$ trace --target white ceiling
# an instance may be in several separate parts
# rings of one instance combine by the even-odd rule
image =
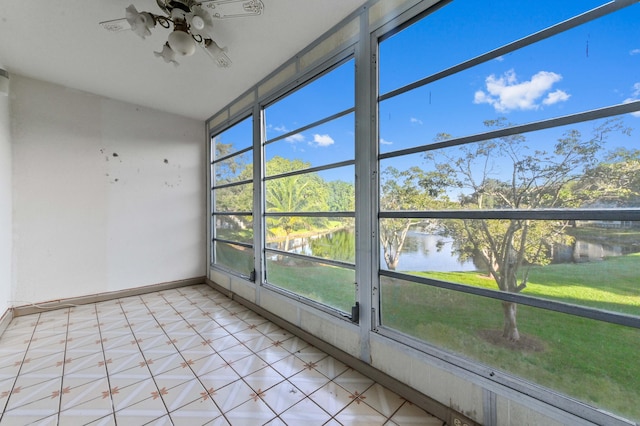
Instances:
[[[9,72],[47,81],[89,92],[198,119],[206,119],[240,95],[364,3],[367,0],[264,0],[264,13],[259,16],[215,20],[216,40],[220,46],[227,46],[232,63],[230,68],[218,68],[204,52],[198,51],[193,56],[179,59],[180,66],[175,67],[154,56],[153,51],[160,51],[170,31],[159,27],[152,30],[153,35],[144,40],[130,31],[114,33],[104,30],[97,22],[124,17],[126,6],[133,3],[138,10],[162,14],[154,0],[7,0],[0,0],[0,65]]]

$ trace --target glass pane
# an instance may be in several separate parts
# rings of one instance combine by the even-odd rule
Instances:
[[[253,207],[253,183],[247,183],[214,190],[214,212],[251,212]]]
[[[603,0],[589,0],[559,3],[551,0],[531,2],[504,0],[481,2],[473,0],[456,0],[380,44],[380,92],[385,93],[521,38],[605,3]],[[574,47],[584,53],[586,39],[577,39]],[[595,44],[602,40],[591,39]]]
[[[592,405],[638,420],[640,416],[640,390],[637,380],[640,375],[640,364],[636,361],[640,348],[640,330],[520,305],[513,312],[511,303],[505,306],[499,301],[381,276],[381,318],[384,325],[507,373],[514,374]],[[505,312],[512,313],[520,340],[511,341],[504,338]]]
[[[325,264],[267,252],[267,282],[312,300],[332,307],[344,312],[350,313],[356,298],[355,271]]]
[[[635,118],[628,116],[622,116],[613,119],[582,123],[556,128],[387,159],[381,161],[381,210],[472,209],[509,209],[599,207],[640,207],[640,151],[634,145],[637,138],[632,128]]]
[[[254,253],[253,249],[237,245],[214,241],[215,264],[237,272],[245,276],[249,276],[254,269],[253,263],[254,261]]]
[[[240,150],[251,147],[253,143],[253,119],[250,117],[225,130],[212,138],[212,160],[224,157]]]
[[[213,165],[215,178],[214,185],[221,185],[238,181],[247,180],[251,180],[253,177],[253,152],[249,151],[242,154],[236,155],[225,160],[217,162]]]
[[[355,243],[354,218],[323,218],[317,220],[326,222],[328,229],[290,235],[282,232],[282,218],[267,218],[267,242],[266,247],[294,253],[353,263],[355,262]]]
[[[380,219],[381,249],[381,267],[432,279],[522,294],[605,310],[640,316],[640,287],[637,280],[640,275],[640,222],[610,221],[493,220],[468,219],[426,220],[408,219]],[[409,232],[402,233],[408,226]]]
[[[317,172],[307,173],[266,180],[265,187],[267,212],[274,213],[317,212],[344,211],[353,211],[355,204],[355,192],[353,183],[354,171],[354,166],[348,166]]]
[[[498,123],[513,125],[527,123],[609,106],[640,99],[640,87],[637,74],[632,71],[638,67],[638,54],[635,40],[640,39],[640,3],[506,55],[501,61],[491,61],[387,100],[380,103],[380,118],[381,152],[389,152],[404,148],[423,145],[439,139],[445,134],[451,137],[460,137],[491,130]]]
[[[266,164],[266,175],[270,176],[284,172],[326,165],[342,161],[355,159],[354,124],[354,114],[349,114],[303,132],[265,146]]]
[[[251,216],[234,215],[228,216],[218,216],[214,215],[215,231],[215,237],[221,239],[232,241],[241,242],[249,244],[253,244],[253,217]]]
[[[279,100],[265,110],[266,130],[266,139],[269,140],[281,135],[288,133],[317,121],[355,106],[354,60],[351,60],[317,79],[309,84]]]

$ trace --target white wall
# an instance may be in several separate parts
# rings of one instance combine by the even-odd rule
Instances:
[[[0,93],[0,316],[2,316],[10,306],[9,300],[11,299],[12,263],[12,165],[11,144],[9,110],[9,97]]]
[[[205,275],[205,151],[204,124],[198,121],[125,103],[19,76],[12,76],[11,124],[12,128],[13,162],[15,280],[15,305],[93,294],[201,276]]]

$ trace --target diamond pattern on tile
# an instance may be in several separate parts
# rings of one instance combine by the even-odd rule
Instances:
[[[318,405],[308,398],[306,398],[301,401],[278,416],[287,423],[285,424],[293,425],[318,426],[326,423],[331,417]]]
[[[198,285],[14,318],[0,338],[0,403],[2,424],[80,424],[103,425],[129,424],[178,425],[299,425],[381,424],[390,425],[443,425],[440,421],[332,357],[236,302],[204,285]]]
[[[343,409],[352,402],[352,394],[334,382],[330,382],[325,385],[309,396],[309,398],[326,411],[333,415],[334,415]]]
[[[263,424],[271,420],[275,417],[275,413],[258,397],[255,397],[226,413],[225,416],[232,425],[237,426],[251,426]]]

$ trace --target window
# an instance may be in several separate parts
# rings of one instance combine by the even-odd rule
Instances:
[[[638,50],[640,5],[603,7],[603,1],[553,3],[500,1],[492,3],[455,0],[402,30],[380,39],[378,113],[379,148],[380,331],[392,336],[403,335],[458,355],[460,360],[479,362],[507,376],[518,376],[591,405],[639,420],[640,366],[632,354],[640,351],[640,154],[637,135],[640,130],[640,82],[638,78]]]
[[[354,225],[355,208],[354,169],[355,159],[354,136],[354,60],[349,60],[315,79],[305,86],[270,105],[264,111],[267,138],[264,144],[265,172],[264,187],[266,283],[273,286],[344,313],[350,312],[355,302],[355,248]]]
[[[374,3],[352,22],[370,26],[372,38],[354,40],[354,32],[338,30],[344,44],[336,45],[332,35],[311,47],[313,61],[303,61],[304,52],[208,123],[234,123],[212,136],[212,266],[247,279],[256,275],[256,299],[274,292],[288,297],[291,306],[320,311],[344,319],[361,320],[361,354],[380,355],[368,339],[372,331],[482,377],[482,386],[489,380],[598,424],[612,420],[614,415],[639,420],[640,334],[640,109],[640,3],[631,1],[584,0],[580,2],[451,0],[439,2],[395,29],[400,20],[431,2],[399,2],[396,17],[385,2]],[[231,111],[243,111],[254,98],[252,117]],[[316,65],[324,54],[333,55],[322,69]],[[353,306],[365,306],[357,318],[350,318]]]
[[[222,132],[212,137],[211,144],[212,154],[212,225],[213,237],[212,264],[247,277],[251,276],[254,268],[253,229],[253,122],[251,118],[247,118]]]

